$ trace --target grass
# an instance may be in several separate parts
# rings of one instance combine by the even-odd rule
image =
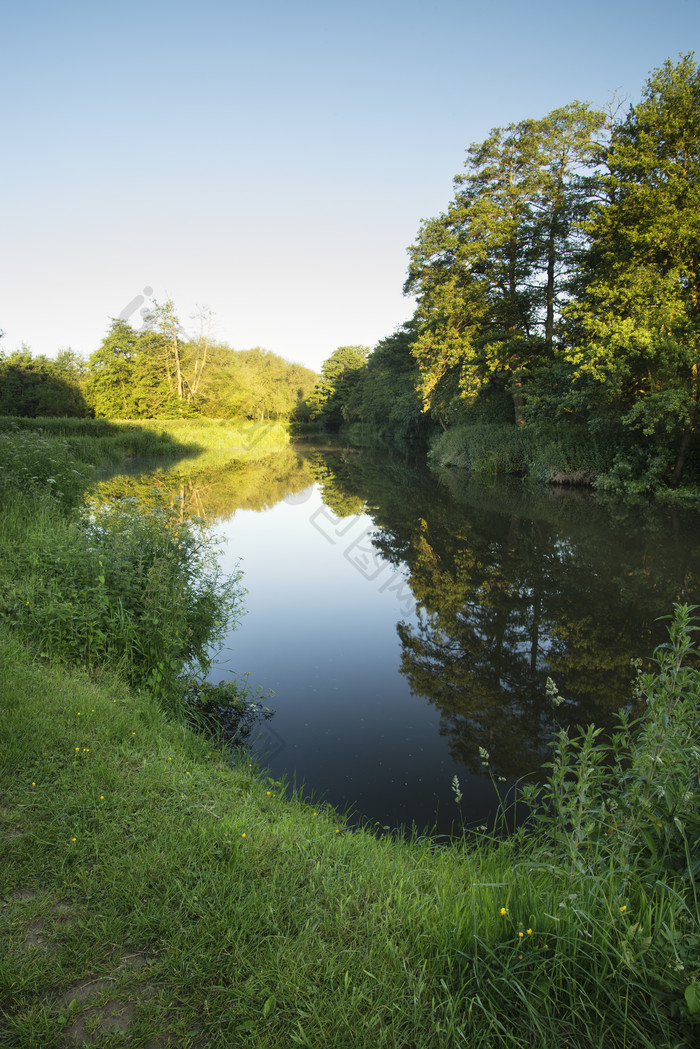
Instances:
[[[427,837],[375,837],[368,829],[350,830],[330,807],[292,794],[253,765],[242,749],[233,761],[185,725],[170,694],[141,671],[125,676],[121,656],[92,659],[68,646],[48,653],[44,635],[21,631],[22,585],[30,580],[43,602],[47,631],[54,599],[89,632],[96,592],[109,578],[68,585],[82,561],[73,508],[79,485],[70,456],[56,437],[50,464],[33,439],[5,446],[0,561],[32,567],[24,576],[3,574],[0,598],[0,819],[4,857],[0,871],[0,1046],[45,1049],[68,1045],[272,1049],[277,1046],[508,1049],[682,1049],[696,1045],[700,1012],[700,925],[695,881],[698,873],[698,706],[700,687],[692,610],[678,608],[654,674],[640,675],[637,686],[647,712],[637,725],[623,719],[613,740],[559,733],[544,794],[532,800],[534,816],[505,842],[477,837],[443,846]],[[112,604],[128,592],[136,609],[148,607],[149,567],[116,570]],[[171,553],[147,525],[128,524],[126,548]],[[163,598],[183,604],[181,572],[165,578]],[[40,590],[58,564],[67,586],[52,597]],[[136,657],[145,658],[138,623],[126,633]]]
[[[691,974],[668,965],[689,965],[672,949],[693,933],[692,912],[671,887],[664,894],[645,888],[630,870],[571,870],[544,841],[534,851],[515,844],[438,847],[427,838],[406,841],[347,831],[335,811],[291,797],[242,756],[231,765],[207,742],[164,714],[148,694],[131,692],[116,675],[95,682],[84,672],[39,663],[4,629],[0,634],[2,717],[2,790],[0,806],[4,852],[1,880],[0,1045],[53,1049],[81,1031],[79,1044],[122,1045],[108,1023],[120,1016],[134,1045],[371,1047],[518,1046],[691,1046],[682,994]],[[89,1024],[102,1031],[93,1041]]]
[[[477,476],[494,476],[500,474],[526,474],[534,480],[550,483],[590,484],[612,465],[609,443],[603,438],[597,438],[584,426],[572,424],[539,428],[528,426],[517,427],[500,423],[475,423],[458,425],[438,435],[431,444],[429,459],[436,465],[468,469]]]

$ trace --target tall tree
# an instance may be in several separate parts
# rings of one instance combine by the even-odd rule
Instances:
[[[591,378],[617,403],[624,422],[643,438],[652,436],[657,445],[666,438],[674,448],[667,470],[673,482],[681,481],[689,447],[698,427],[700,320],[700,72],[691,54],[674,63],[669,60],[649,77],[639,104],[631,107],[624,122],[616,126],[607,158],[606,193],[588,225],[593,242],[580,270],[579,297],[569,310],[575,338],[569,357],[580,375]]]
[[[419,335],[413,350],[421,371],[424,402],[443,423],[455,398],[474,398],[486,383],[495,379],[506,384],[511,393],[516,424],[524,421],[524,389],[531,367],[554,351],[555,320],[571,262],[574,224],[587,189],[581,173],[594,163],[595,136],[604,118],[578,101],[538,121],[529,120],[493,130],[484,142],[468,147],[466,172],[455,177],[455,197],[445,215],[424,224],[412,249],[405,291],[416,295]]]
[[[134,398],[134,373],[138,336],[132,327],[124,320],[114,317],[99,349],[90,356],[88,364],[89,376],[86,382],[86,394],[88,402],[97,416],[112,418],[131,418],[135,413]]]
[[[359,370],[365,368],[370,349],[362,346],[346,346],[337,348],[323,364],[320,377],[308,398],[308,403],[313,417],[321,420],[325,425],[337,427],[349,417],[348,405],[359,378]]]

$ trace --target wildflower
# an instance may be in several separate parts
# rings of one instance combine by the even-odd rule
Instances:
[[[244,831],[242,834],[243,839],[244,838],[246,837],[246,833]]]
[[[488,764],[490,756],[488,751],[484,747],[479,746],[479,754],[483,764]]]
[[[528,936],[532,935],[532,929],[530,928],[529,927],[526,931]]]
[[[504,917],[507,913],[507,909],[505,907],[501,907],[500,911],[500,915]]]
[[[521,930],[518,934],[519,938],[523,938],[524,936],[524,934]]]
[[[76,837],[72,837],[71,840],[73,842],[75,842],[77,840]]]
[[[620,913],[625,913],[627,908],[624,904],[623,906],[620,906]]]
[[[100,800],[104,800],[104,796],[102,795],[100,795]]]
[[[37,784],[33,781],[32,780],[31,786],[35,787],[34,786]]]
[[[75,751],[78,752],[80,751],[80,748],[79,747],[75,747]]]
[[[185,774],[188,776],[190,775],[190,774],[188,770]]]
[[[266,794],[267,796],[271,796],[271,791],[267,791]]]

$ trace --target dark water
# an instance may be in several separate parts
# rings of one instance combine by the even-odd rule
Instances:
[[[531,491],[518,481],[482,485],[452,474],[433,474],[419,461],[341,448],[322,451],[299,447],[300,461],[310,462],[315,483],[263,510],[240,510],[218,529],[227,539],[227,558],[241,560],[248,592],[247,615],[230,641],[225,670],[249,671],[252,682],[274,690],[275,717],[262,731],[256,746],[274,775],[294,776],[337,806],[381,825],[415,824],[447,833],[458,814],[450,782],[457,774],[463,794],[462,813],[468,821],[486,821],[494,810],[495,791],[482,762],[487,750],[491,774],[504,786],[538,769],[547,757],[554,716],[546,694],[546,679],[551,676],[568,702],[557,713],[558,722],[607,724],[614,710],[631,700],[632,658],[649,656],[666,633],[658,618],[669,613],[674,601],[700,601],[700,520],[696,514],[601,501],[585,491]]]
[[[224,475],[181,482],[181,499],[209,507],[225,544],[222,563],[231,569],[240,561],[247,590],[247,613],[223,650],[213,680],[249,672],[251,684],[276,693],[267,701],[276,714],[259,729],[253,748],[274,775],[293,779],[337,807],[380,826],[412,825],[447,834],[460,815],[450,784],[456,774],[463,794],[461,813],[467,823],[487,822],[495,812],[495,789],[482,761],[487,750],[490,772],[501,790],[542,768],[555,724],[545,685],[550,676],[567,702],[557,711],[558,723],[609,724],[613,712],[632,700],[632,658],[649,656],[667,634],[659,618],[670,613],[674,601],[700,602],[700,515],[599,499],[587,491],[530,489],[517,480],[483,485],[453,473],[428,471],[423,459],[333,447],[297,446],[253,464],[229,465]]]

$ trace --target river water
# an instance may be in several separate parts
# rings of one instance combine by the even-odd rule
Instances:
[[[155,485],[175,491],[181,505],[208,517],[210,537],[222,542],[221,563],[227,572],[242,568],[246,612],[220,652],[211,676],[216,681],[248,674],[250,684],[263,690],[274,716],[253,730],[252,751],[273,777],[283,777],[361,822],[380,827],[416,826],[440,834],[492,821],[498,800],[520,777],[539,775],[556,724],[610,724],[614,710],[633,701],[633,658],[647,659],[667,634],[663,621],[676,601],[700,604],[700,516],[696,513],[602,499],[587,491],[533,488],[513,479],[485,484],[453,472],[428,470],[423,456],[372,452],[344,446],[297,443],[273,453],[200,471],[180,468],[111,481],[111,494],[146,492]],[[552,677],[565,701],[555,713],[546,693],[547,679]],[[458,807],[451,782],[456,775],[463,797]]]

